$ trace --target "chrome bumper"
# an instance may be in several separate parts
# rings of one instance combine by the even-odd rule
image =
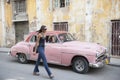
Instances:
[[[101,61],[103,62],[94,63],[96,64],[90,63],[89,66],[95,68],[100,68],[104,66],[105,65],[105,61]]]
[[[106,57],[105,59],[99,62],[95,63],[90,63],[89,66],[95,68],[100,68],[104,66],[105,65],[110,63],[110,57]]]

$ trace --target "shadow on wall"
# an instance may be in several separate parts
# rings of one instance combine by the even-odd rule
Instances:
[[[6,41],[6,47],[8,48],[12,47],[15,43],[14,40],[13,40],[9,38],[7,38]]]
[[[85,41],[85,35],[84,34],[80,34],[82,33],[80,32],[76,33],[72,33],[72,34],[76,40],[81,41]]]
[[[9,48],[12,47],[15,43],[15,35],[14,28],[12,27],[8,27],[10,26],[6,27],[6,33],[5,42],[5,46],[3,46]]]

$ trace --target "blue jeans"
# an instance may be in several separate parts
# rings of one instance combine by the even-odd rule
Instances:
[[[42,59],[44,66],[49,76],[51,75],[51,72],[48,66],[46,58],[44,52],[44,47],[40,47],[42,46],[38,47],[38,53],[39,51],[38,56],[38,58],[36,62],[35,69],[34,67],[34,72],[39,72],[38,65],[39,67],[40,59]]]

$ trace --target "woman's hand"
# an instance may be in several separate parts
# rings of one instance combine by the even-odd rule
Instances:
[[[36,52],[33,52],[33,55],[36,55]]]
[[[37,49],[39,45],[40,35],[39,33],[37,36],[37,40],[34,47],[33,54],[35,55],[37,53]]]

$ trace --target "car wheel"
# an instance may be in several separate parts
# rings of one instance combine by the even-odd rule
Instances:
[[[82,57],[78,57],[74,59],[73,62],[73,66],[72,64],[73,69],[75,72],[83,74],[88,72],[89,68],[89,65],[86,59]]]
[[[18,61],[23,64],[27,63],[27,60],[26,55],[21,53],[22,54],[18,54]]]

